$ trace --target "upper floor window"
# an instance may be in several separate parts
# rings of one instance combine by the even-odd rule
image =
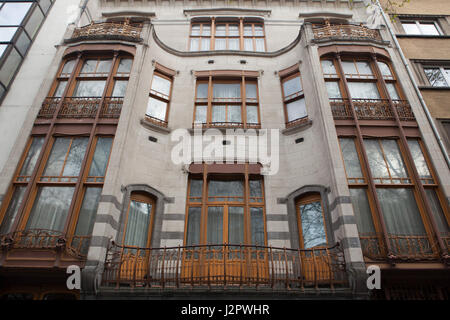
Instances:
[[[205,22],[193,22],[191,26],[190,39],[190,51],[228,50],[254,51],[261,52],[266,51],[264,25],[260,22],[252,22],[239,19],[229,21],[214,18]]]
[[[185,245],[212,244],[218,244],[227,243],[237,245],[242,244],[265,245],[264,193],[263,180],[258,176],[250,176],[247,181],[243,175],[210,177],[207,181],[207,187],[203,188],[204,179],[200,176],[191,176],[189,180],[188,196],[187,221],[185,240]],[[201,231],[202,219],[207,227]],[[206,210],[202,211],[202,206],[206,206]]]
[[[286,126],[290,126],[307,117],[306,105],[305,104],[303,89],[299,72],[298,71],[294,73],[281,79],[284,108],[286,122]]]
[[[258,96],[258,88],[256,79],[243,77],[239,78],[217,78],[210,76],[209,79],[201,79],[197,80],[195,107],[194,114],[194,124],[212,127],[240,127],[244,128],[253,127],[259,127],[260,122]]]
[[[450,85],[450,67],[446,66],[424,66],[423,69],[426,76],[431,86],[436,87],[449,87]]]
[[[404,30],[406,34],[411,35],[442,35],[442,33],[436,22],[432,21],[420,21],[406,20],[401,22]]]
[[[4,0],[0,0],[0,101],[4,95],[27,53],[31,44],[44,20],[54,0],[22,0],[18,1]]]
[[[146,114],[149,120],[157,124],[158,125],[167,126],[167,122],[172,91],[172,77],[166,75],[160,72],[156,71],[154,73],[150,91]]]

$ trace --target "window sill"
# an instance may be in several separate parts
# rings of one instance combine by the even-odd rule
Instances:
[[[152,122],[145,118],[143,118],[140,120],[140,124],[146,128],[155,131],[165,134],[169,134],[171,131],[171,129],[156,124]]]
[[[412,34],[396,34],[396,37],[399,38],[425,38],[442,39],[450,39],[450,35],[420,35]]]
[[[300,122],[293,124],[282,130],[282,134],[287,135],[291,135],[304,130],[308,128],[312,125],[312,120],[307,117],[305,118],[297,120]]]
[[[419,89],[422,90],[446,90],[446,91],[450,90],[450,86],[419,86]]]

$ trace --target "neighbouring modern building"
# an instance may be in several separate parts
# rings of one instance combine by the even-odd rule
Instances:
[[[52,0],[39,31],[29,34],[31,46],[5,87],[0,112],[0,268],[0,299],[124,299],[199,298],[312,299],[450,299],[449,214],[450,170],[432,125],[386,22],[369,29],[370,12],[363,1],[297,0],[182,1],[172,0]],[[81,291],[67,288],[68,266],[81,268]],[[381,289],[369,290],[367,268],[373,265],[381,268]],[[445,62],[436,70],[422,72],[441,84],[446,71]],[[437,121],[445,114],[444,97],[429,109]],[[448,52],[442,49],[442,56],[406,54],[412,59],[433,59],[432,66]],[[195,150],[211,148],[212,139],[216,151],[208,158],[198,158]],[[253,158],[255,149],[271,151],[270,162]],[[21,48],[14,37],[3,55]],[[445,41],[438,38],[420,36],[420,41]],[[28,1],[35,8],[46,1]],[[187,152],[189,145],[192,141],[193,157]],[[188,162],[175,162],[181,154]],[[421,31],[421,21],[415,21],[415,28]],[[439,14],[440,25],[448,22]],[[231,153],[231,161],[221,161]]]

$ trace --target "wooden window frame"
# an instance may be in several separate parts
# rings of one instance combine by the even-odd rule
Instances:
[[[153,229],[155,219],[156,205],[156,201],[153,196],[147,194],[143,192],[136,191],[131,193],[128,203],[124,225],[123,233],[121,239],[121,243],[125,246],[125,239],[127,232],[128,221],[131,203],[133,201],[144,203],[152,205],[150,216],[150,222],[148,226],[147,242],[146,243],[145,248],[150,248],[152,239]]]
[[[193,52],[207,51],[202,49],[202,39],[208,38],[210,43],[210,51],[216,50],[216,38],[221,39],[225,39],[226,48],[221,50],[229,50],[229,39],[239,39],[239,47],[237,50],[241,51],[256,52],[267,52],[267,44],[265,26],[264,22],[259,22],[247,21],[243,18],[230,19],[226,20],[218,19],[216,17],[212,17],[209,21],[191,21],[189,35],[188,51]],[[225,25],[225,36],[216,36],[216,29],[217,25]],[[229,36],[229,25],[238,25],[238,35],[234,36]],[[264,39],[264,51],[256,51],[256,39]],[[245,50],[245,39],[252,39],[252,44],[253,50]],[[209,25],[211,31],[209,36],[202,35],[204,25]],[[192,29],[194,25],[200,25],[199,35],[192,35]],[[261,26],[262,28],[263,35],[261,36],[256,35],[255,30],[255,26]],[[251,26],[252,30],[252,35],[245,35],[244,28],[246,26]],[[198,48],[192,48],[192,39],[198,39]]]
[[[257,79],[255,78],[243,76],[227,77],[217,77],[210,75],[208,78],[203,77],[197,78],[195,90],[195,99],[193,117],[193,128],[199,127],[212,128],[241,128],[245,129],[252,128],[260,128],[261,124],[261,120],[259,98],[259,87]],[[241,123],[233,122],[212,122],[212,110],[214,105],[239,105],[241,109]],[[240,100],[232,101],[218,101],[213,99],[213,88],[214,84],[240,84],[241,92]],[[258,123],[247,123],[247,106],[257,106]],[[206,117],[206,123],[200,123],[196,122],[197,108],[200,106],[207,106]],[[256,84],[256,100],[248,100],[246,96],[246,83]],[[197,98],[198,94],[198,88],[199,84],[208,84],[208,98]],[[227,111],[224,116],[227,118]]]
[[[285,119],[285,123],[286,127],[290,127],[303,122],[309,118],[308,114],[304,117],[299,118],[295,119],[289,121],[287,108],[287,104],[303,99],[305,99],[304,90],[301,74],[298,69],[293,72],[283,76],[280,81],[281,85],[282,98],[283,102],[283,108]],[[285,95],[284,83],[294,78],[298,77],[300,82],[301,88],[302,90],[288,96]],[[306,100],[305,103],[305,110],[307,113],[306,106]]]
[[[299,236],[299,241],[300,249],[306,249],[304,246],[304,241],[302,223],[301,218],[300,205],[313,203],[320,202],[321,206],[322,220],[325,233],[326,240],[326,244],[322,246],[316,246],[307,249],[312,249],[327,248],[330,242],[328,233],[326,220],[323,201],[321,197],[320,193],[312,192],[314,193],[309,193],[302,195],[295,200],[296,213],[297,217],[297,221]]]
[[[170,107],[173,91],[173,77],[166,74],[156,69],[155,69],[154,73],[152,77],[152,82],[150,86],[149,95],[149,99],[153,98],[163,102],[167,104],[166,111],[164,119],[160,119],[155,117],[150,116],[146,113],[145,118],[155,124],[159,126],[166,127],[168,126],[168,119]],[[168,96],[164,94],[152,89],[152,85],[154,80],[155,75],[166,80],[170,81],[170,88]]]
[[[262,208],[264,231],[264,244],[257,244],[265,247],[267,243],[266,210],[265,205],[265,197],[264,178],[260,175],[251,175],[247,173],[241,174],[205,174],[191,174],[188,178],[186,210],[184,238],[184,245],[187,245],[189,214],[189,208],[201,208],[200,229],[200,233],[199,237],[200,241],[199,245],[207,244],[207,219],[209,207],[223,207],[223,235],[222,239],[223,243],[228,243],[228,207],[244,207],[244,244],[251,245],[251,208]],[[242,181],[244,188],[244,192],[242,197],[242,201],[211,201],[207,191],[211,180],[232,181],[237,180]],[[250,187],[249,180],[259,180],[261,184],[262,197],[258,197],[262,200],[258,202],[253,202],[250,196]],[[202,180],[202,190],[201,201],[192,201],[190,195],[191,180]],[[217,196],[217,198],[226,198],[222,196]]]

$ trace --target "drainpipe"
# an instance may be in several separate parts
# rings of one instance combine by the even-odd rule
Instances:
[[[78,8],[80,8],[80,10],[79,14],[74,22],[74,25],[77,26],[79,21],[80,21],[83,14],[87,9],[87,5],[89,1],[90,0],[83,0],[82,5]],[[92,20],[88,11],[87,12],[89,20]]]
[[[386,25],[395,44],[400,54],[401,59],[406,68],[409,77],[412,83],[416,93],[419,98],[422,107],[432,128],[432,130],[438,142],[440,148],[443,154],[446,161],[448,167],[450,168],[450,159],[441,137],[435,125],[432,117],[428,109],[421,93],[417,85],[408,62],[402,51],[401,47],[395,35],[385,14],[378,0],[376,0],[376,4],[378,7],[382,15]]]

